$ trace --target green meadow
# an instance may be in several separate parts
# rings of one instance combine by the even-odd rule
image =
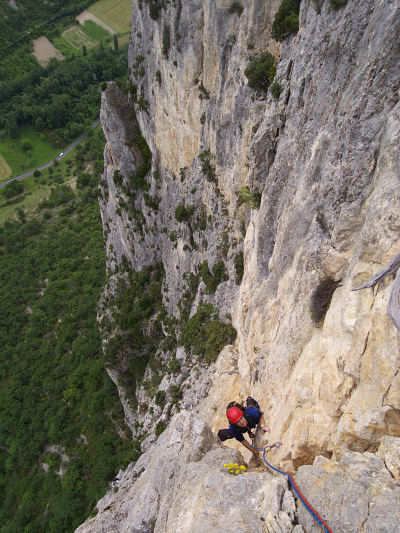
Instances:
[[[131,0],[100,0],[89,7],[88,10],[119,33],[123,33],[128,32],[130,28],[131,10]]]
[[[24,126],[19,129],[19,134],[17,138],[12,138],[3,134],[0,137],[0,153],[11,169],[11,176],[12,177],[17,176],[44,164],[53,159],[61,152],[60,148],[54,147],[47,140],[46,135],[41,135],[30,126]],[[5,182],[9,177],[0,178],[0,182]]]
[[[104,41],[111,38],[111,34],[104,28],[100,26],[91,20],[86,20],[81,28],[83,28],[84,32],[92,38],[100,41]]]
[[[17,210],[22,209],[28,218],[35,218],[37,215],[35,211],[38,204],[48,196],[51,188],[67,181],[72,181],[70,167],[68,163],[68,157],[72,162],[72,152],[62,160],[57,167],[53,166],[43,171],[36,177],[32,175],[20,181],[23,187],[23,192],[10,200],[6,197],[5,189],[0,189],[0,224],[10,219],[17,218]]]

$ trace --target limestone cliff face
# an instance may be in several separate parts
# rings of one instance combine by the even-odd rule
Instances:
[[[260,468],[236,476],[229,473],[228,463],[244,466],[243,459],[238,451],[221,446],[206,423],[181,412],[173,418],[169,427],[160,437],[155,445],[119,476],[120,481],[114,490],[110,490],[98,504],[98,514],[77,529],[75,533],[228,533],[234,529],[248,533],[282,532],[287,533],[319,533],[322,529],[302,505],[297,507],[286,476],[276,477]],[[313,465],[301,466],[294,481],[307,496],[308,500],[335,533],[385,532],[390,533],[398,531],[400,516],[400,482],[393,479],[385,465],[386,458],[393,454],[399,456],[400,440],[392,437],[376,455],[371,453],[347,452],[339,462],[318,456]],[[270,462],[276,459],[271,451],[268,455]]]
[[[398,332],[386,314],[391,278],[380,285],[375,295],[368,291],[352,292],[400,252],[399,180],[400,90],[400,6],[389,0],[350,0],[341,10],[333,10],[329,1],[301,1],[300,31],[279,46],[270,37],[270,27],[280,0],[248,0],[241,15],[229,12],[230,0],[176,0],[159,9],[157,21],[150,17],[148,2],[133,0],[129,62],[132,83],[137,86],[127,96],[113,83],[104,91],[101,117],[107,139],[102,206],[112,277],[107,291],[114,292],[119,266],[128,263],[137,270],[161,260],[165,270],[163,300],[168,316],[182,319],[182,295],[187,289],[187,274],[197,275],[202,261],[207,261],[211,273],[214,264],[223,261],[227,273],[213,293],[199,277],[188,305],[193,315],[201,301],[218,306],[222,322],[231,321],[238,333],[235,344],[225,347],[217,361],[208,368],[180,348],[160,351],[162,361],[176,357],[181,364],[180,372],[164,376],[158,388],[166,393],[167,403],[160,407],[143,386],[136,387],[137,404],[133,404],[114,370],[132,430],[137,422],[152,434],[156,421],[167,421],[177,410],[169,396],[170,385],[181,386],[180,408],[193,411],[214,430],[225,425],[225,406],[230,400],[251,394],[259,400],[272,433],[270,440],[284,443],[273,460],[292,472],[322,456],[346,469],[351,454],[369,453],[356,461],[369,462],[385,438],[400,436],[400,358]],[[244,71],[251,56],[268,49],[277,57],[277,80],[283,89],[279,99],[255,93],[248,86]],[[143,154],[132,140],[137,134],[137,124],[153,155],[146,194],[139,192],[133,201],[127,197],[130,177],[143,163]],[[325,316],[318,321],[311,304],[317,305],[324,283],[332,288]],[[259,210],[239,202],[239,190],[245,186],[262,197]],[[184,204],[192,219],[176,220],[176,208]],[[237,280],[237,258],[244,252],[244,279]],[[130,200],[141,214],[139,223],[132,215]],[[150,379],[153,371],[148,368],[144,379]],[[303,520],[304,531],[314,531]],[[154,437],[146,439],[146,450]]]
[[[243,390],[254,390],[267,408],[274,436],[283,439],[282,457],[299,465],[317,453],[375,450],[382,434],[399,435],[399,364],[398,333],[386,314],[390,281],[379,288],[375,298],[366,291],[352,293],[351,289],[367,279],[399,251],[398,181],[399,177],[399,51],[396,36],[400,26],[399,9],[389,2],[351,2],[342,11],[331,11],[326,1],[319,15],[310,3],[303,2],[301,13],[302,29],[289,46],[284,47],[277,76],[286,89],[276,108],[268,105],[252,144],[249,181],[263,186],[261,209],[253,214],[245,239],[245,274],[234,316],[240,332],[239,365]],[[317,328],[310,317],[310,295],[326,277],[339,282],[323,325]],[[275,159],[267,171],[263,154],[270,141],[277,143]]]

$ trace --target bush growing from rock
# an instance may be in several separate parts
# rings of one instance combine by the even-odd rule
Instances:
[[[156,425],[155,430],[155,434],[157,437],[161,435],[166,428],[167,426],[165,422],[161,421],[159,421]]]
[[[165,391],[157,391],[155,398],[155,404],[161,407],[163,407],[165,402]]]
[[[333,9],[337,10],[346,5],[348,0],[330,0],[331,6],[332,4]]]
[[[170,29],[169,25],[165,24],[164,25],[163,29],[162,42],[162,52],[164,56],[168,59],[168,55],[171,43],[170,36]]]
[[[189,221],[194,209],[194,207],[193,206],[188,209],[187,210],[184,204],[179,204],[176,209],[175,212],[175,219],[179,222]]]
[[[181,366],[178,360],[177,360],[175,356],[170,362],[168,366],[169,370],[174,373],[178,372]]]
[[[257,209],[260,207],[261,199],[261,193],[253,192],[251,192],[248,186],[247,186],[240,188],[239,195],[239,205],[243,204],[241,203],[245,203],[252,209]]]
[[[150,17],[154,20],[157,20],[159,16],[159,6],[157,0],[150,0],[149,5],[149,13]]]
[[[224,346],[235,341],[237,333],[231,324],[226,324],[219,321],[219,311],[211,304],[206,304],[202,303],[194,316],[189,319],[182,330],[180,340],[180,344],[184,346],[187,352],[192,351],[192,353],[210,363],[215,360]]]
[[[274,78],[276,73],[275,58],[270,52],[266,51],[255,57],[254,57],[244,71],[245,76],[248,78],[248,86],[254,90],[266,92],[268,89]]]
[[[269,91],[276,100],[278,100],[280,95],[282,91],[282,87],[279,82],[275,81],[270,85],[269,90]]]
[[[275,16],[272,26],[271,36],[275,41],[281,42],[293,33],[297,33],[299,28],[299,18],[300,0],[283,0]]]
[[[182,392],[180,386],[178,385],[171,385],[168,390],[168,391],[171,396],[171,400],[173,404],[176,404],[180,400],[182,396]]]
[[[206,285],[206,293],[211,294],[215,292],[219,284],[228,279],[229,279],[227,274],[225,265],[223,261],[216,262],[212,268],[212,274],[209,269],[208,262],[206,260],[201,264],[199,272],[202,279]]]
[[[235,280],[236,284],[240,284],[244,274],[244,256],[243,251],[241,251],[235,256],[233,261],[235,269],[236,275]]]
[[[206,150],[200,154],[199,157],[202,163],[202,170],[201,168],[202,173],[206,176],[207,180],[211,182],[216,182],[216,173],[214,164],[212,162],[213,155],[211,154],[210,150]]]
[[[228,10],[229,13],[234,14],[232,13],[237,13],[239,16],[240,17],[243,12],[244,8],[241,3],[237,0],[234,0]]]

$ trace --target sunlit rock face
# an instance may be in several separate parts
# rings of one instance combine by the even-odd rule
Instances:
[[[398,333],[386,313],[391,280],[384,281],[374,298],[370,291],[350,292],[366,280],[399,251],[398,177],[399,173],[399,56],[395,36],[399,29],[399,9],[389,2],[357,2],[357,17],[351,1],[343,10],[333,11],[325,1],[319,15],[309,2],[303,2],[301,13],[302,28],[296,38],[284,49],[277,76],[285,87],[285,97],[281,97],[276,109],[267,108],[251,147],[250,179],[263,185],[263,197],[260,210],[254,214],[245,239],[246,270],[235,312],[243,343],[239,349],[239,366],[243,390],[251,390],[263,399],[275,438],[284,440],[281,456],[289,467],[311,461],[315,455],[335,453],[339,458],[345,450],[376,451],[382,435],[399,436],[399,364]],[[312,318],[312,293],[327,277],[339,282],[332,296],[325,319],[317,327]],[[260,157],[271,138],[271,127],[278,115],[283,119],[276,129],[276,156],[267,173]]]
[[[256,533],[268,531],[283,531],[287,533],[317,533],[321,528],[300,502],[295,500],[286,477],[276,476],[260,467],[240,474],[243,459],[239,452],[220,445],[207,424],[185,411],[173,416],[169,426],[154,445],[120,475],[117,487],[110,490],[98,504],[98,514],[77,529],[77,533],[133,532],[148,533],[224,533],[232,531],[232,523],[241,531]],[[319,455],[313,465],[301,466],[295,477],[296,484],[307,497],[308,501],[333,531],[340,533],[359,532],[364,525],[367,531],[396,531],[400,518],[400,483],[393,480],[382,459],[371,453],[347,452],[338,463]],[[230,474],[228,463],[238,465]],[[267,459],[274,460],[274,453],[270,452]]]
[[[175,0],[159,10],[157,21],[150,17],[148,2],[133,0],[129,60],[132,83],[137,85],[135,98],[111,83],[103,93],[101,118],[107,140],[101,202],[111,273],[125,261],[137,270],[161,260],[165,269],[163,299],[168,315],[180,319],[180,302],[186,287],[185,277],[207,259],[210,268],[222,259],[228,275],[211,294],[201,279],[192,300],[191,316],[202,301],[216,305],[224,322],[231,322],[238,332],[235,344],[224,348],[216,362],[207,367],[192,360],[182,347],[164,356],[180,360],[181,374],[164,377],[158,388],[168,396],[169,385],[180,385],[183,394],[179,405],[216,431],[226,425],[225,407],[229,401],[254,396],[259,400],[272,431],[268,442],[282,441],[282,446],[273,455],[274,464],[297,474],[311,495],[320,483],[331,496],[326,517],[341,507],[341,519],[332,530],[347,532],[368,523],[367,531],[377,530],[374,515],[384,516],[384,493],[398,514],[398,440],[400,436],[400,359],[398,333],[386,312],[393,276],[380,283],[373,295],[369,289],[352,292],[400,252],[399,179],[400,91],[400,5],[388,0],[349,0],[345,7],[333,11],[329,0],[301,1],[299,32],[280,45],[270,38],[270,28],[280,1],[250,0],[243,3],[243,14],[229,13],[230,0]],[[151,484],[151,514],[142,516],[133,502],[141,478],[123,492],[127,507],[109,530],[94,518],[88,531],[168,531],[179,531],[180,520],[188,531],[230,531],[222,515],[212,521],[207,501],[217,502],[224,482],[236,483],[239,478],[223,478],[218,468],[223,454],[235,454],[240,445],[228,441],[229,451],[216,445],[210,434],[206,455],[188,471],[172,465],[161,496]],[[143,447],[151,455],[156,422],[167,421],[178,409],[168,401],[162,409],[139,383],[136,402],[130,402],[116,374],[112,377],[119,386],[130,427],[139,422],[150,434]],[[152,153],[148,194],[159,199],[157,211],[149,206],[140,192],[135,200],[135,209],[142,213],[140,227],[130,219],[127,198],[115,179],[129,186],[129,175],[138,171],[142,156],[131,142],[137,124]],[[259,95],[249,88],[244,73],[250,56],[269,49],[277,58],[277,80],[283,89],[277,101],[271,94]],[[277,519],[283,531],[317,531],[299,511],[299,526],[287,507],[265,507],[255,495],[255,521],[247,524],[251,531],[264,531],[257,521]],[[354,473],[354,494],[360,493],[362,511],[356,520],[347,513],[337,480],[345,475],[350,492]],[[192,501],[176,499],[176,480],[186,477],[208,494],[205,500],[198,491]],[[208,222],[203,225],[177,221],[175,211],[183,203]],[[239,191],[245,186],[262,197],[258,210],[239,200]],[[268,487],[267,475],[255,472],[249,475],[246,498],[258,490],[252,482]],[[244,252],[244,276],[236,280],[235,257]],[[201,156],[207,151],[216,175],[207,175]],[[156,479],[161,463],[148,464],[145,475]],[[215,484],[205,456],[212,458],[221,485]],[[117,507],[123,485],[116,495],[108,495]],[[102,520],[107,520],[107,505],[100,504]],[[366,471],[365,486],[359,481],[359,471]],[[124,475],[141,470],[133,464]],[[127,529],[130,519],[136,529]],[[108,291],[114,291],[112,279]]]

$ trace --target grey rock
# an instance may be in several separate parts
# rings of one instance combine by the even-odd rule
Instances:
[[[141,456],[135,465],[130,465],[122,475],[117,492],[110,491],[98,504],[98,514],[77,529],[77,533],[123,532],[188,533],[226,532],[231,530],[233,524],[241,530],[256,533],[264,533],[266,524],[274,525],[289,533],[293,530],[292,521],[282,507],[282,499],[287,489],[286,478],[276,478],[265,472],[248,472],[237,476],[231,475],[223,465],[227,463],[244,464],[239,452],[219,445],[206,424],[193,418],[189,413],[182,412],[173,418],[168,428],[159,438],[154,446]]]
[[[340,533],[357,533],[361,531],[376,532],[390,532],[398,531],[400,520],[400,483],[393,480],[381,459],[373,454],[367,453],[350,452],[342,457],[338,463],[332,462],[324,458],[317,458],[313,466],[301,466],[295,476],[296,483],[309,502],[333,531]],[[320,527],[299,501],[297,505],[298,517],[299,522],[308,533],[320,531]]]

